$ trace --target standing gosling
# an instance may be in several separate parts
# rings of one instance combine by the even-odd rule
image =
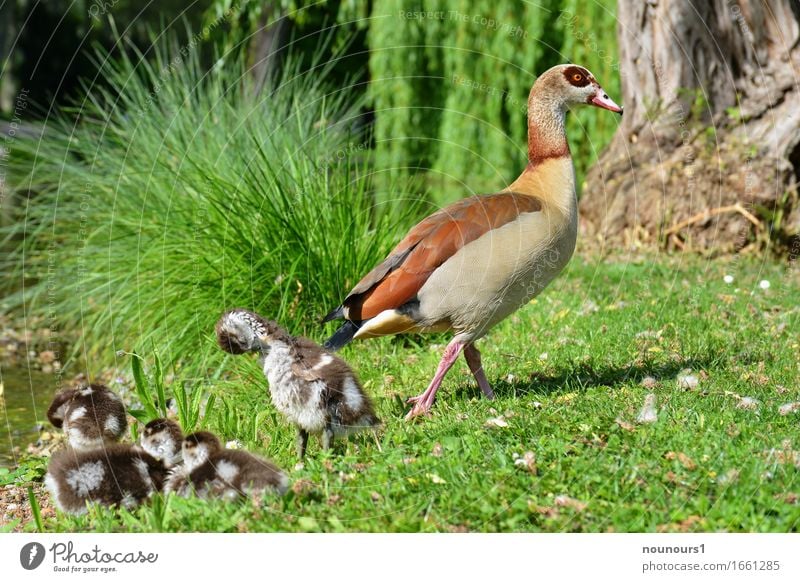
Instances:
[[[104,448],[87,451],[78,451],[69,448],[57,452],[51,459],[44,482],[58,508],[73,515],[86,512],[88,502],[111,506],[135,507],[162,489],[166,474],[166,469],[163,464],[137,446],[115,444]]]
[[[351,432],[380,426],[380,421],[375,414],[372,403],[363,390],[358,379],[346,362],[307,338],[291,336],[275,323],[245,309],[234,309],[223,314],[215,327],[220,348],[232,354],[255,352],[260,354],[263,371],[268,381],[272,401],[275,407],[298,427],[297,452],[300,459],[304,458],[309,434],[321,434],[322,448],[329,449],[335,436],[345,436]]]
[[[119,441],[127,429],[127,422],[125,408],[119,396],[102,384],[93,384],[81,388],[64,390],[56,395],[47,412],[48,419],[57,428],[63,428],[70,446],[77,451],[86,451]]]
[[[193,490],[200,498],[215,497],[233,499],[242,496],[251,496],[258,497],[267,492],[276,492],[283,495],[288,489],[289,481],[287,475],[272,463],[242,450],[225,450],[218,438],[210,432],[201,431],[190,435],[183,441],[182,454],[184,460],[183,479],[170,479],[168,490],[186,496]]]

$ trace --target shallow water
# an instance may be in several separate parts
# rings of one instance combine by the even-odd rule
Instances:
[[[4,388],[3,397],[0,401],[0,467],[14,467],[20,451],[24,453],[28,444],[36,441],[38,437],[38,425],[47,424],[46,410],[56,389],[57,380],[56,376],[20,367],[0,367],[0,379]]]

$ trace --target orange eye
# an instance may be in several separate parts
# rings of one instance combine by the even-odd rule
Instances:
[[[583,78],[582,74],[578,73],[577,73],[573,75],[573,81],[578,82],[580,82]]]

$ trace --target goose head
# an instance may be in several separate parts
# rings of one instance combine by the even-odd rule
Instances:
[[[566,64],[552,67],[541,75],[535,83],[531,91],[531,105],[535,100],[548,102],[563,111],[582,105],[591,105],[622,114],[624,110],[613,101],[603,89],[592,73],[587,69],[581,66],[573,64]]]

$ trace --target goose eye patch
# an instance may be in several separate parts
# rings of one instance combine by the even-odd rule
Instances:
[[[590,82],[588,72],[581,68],[576,66],[571,66],[564,71],[565,79],[572,85],[578,87],[586,87]]]

